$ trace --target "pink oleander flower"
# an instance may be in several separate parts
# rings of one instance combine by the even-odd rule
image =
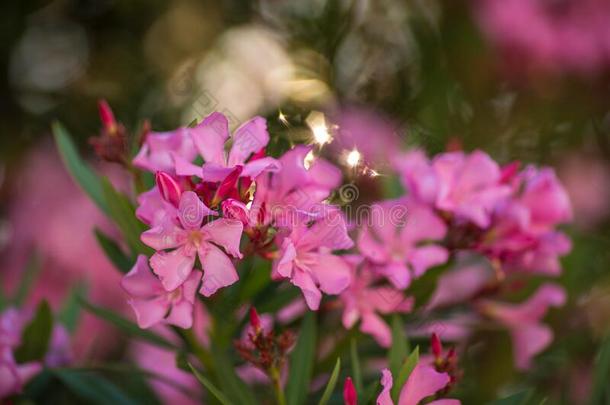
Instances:
[[[450,377],[446,372],[438,373],[433,366],[427,365],[420,362],[415,366],[401,390],[397,405],[416,405],[426,398],[430,397],[447,386],[450,382]],[[382,371],[381,385],[383,389],[376,401],[376,405],[394,405],[390,392],[393,386],[393,379],[391,373],[387,368]],[[459,405],[461,401],[453,399],[440,399],[427,403],[430,405]]]
[[[555,226],[572,220],[572,210],[567,194],[550,168],[537,169],[529,167],[516,177],[516,194],[510,199],[498,204],[494,212],[491,226],[476,249],[501,262],[503,271],[525,271],[551,275],[557,275],[562,271],[558,258],[571,250],[571,243],[567,236],[555,230]]]
[[[190,130],[190,134],[195,147],[205,162],[202,167],[191,163],[192,160],[179,155],[175,155],[176,173],[182,176],[196,176],[208,182],[222,181],[238,166],[243,166],[241,177],[255,178],[264,171],[278,171],[281,166],[276,159],[260,155],[270,140],[265,119],[257,116],[246,122],[236,129],[232,137],[232,143],[229,153],[225,153],[225,145],[230,137],[228,120],[222,113],[214,112],[208,116],[198,125]]]
[[[565,290],[555,284],[548,283],[543,285],[525,302],[517,304],[503,303],[487,300],[481,300],[477,305],[481,312],[505,325],[509,329],[513,343],[513,356],[516,366],[521,370],[529,368],[533,357],[545,349],[551,342],[553,338],[553,333],[551,329],[540,322],[550,307],[558,307],[564,305],[566,300]]]
[[[193,310],[196,292],[201,273],[197,270],[192,271],[185,281],[173,291],[166,291],[163,287],[161,282],[152,272],[149,266],[147,256],[139,255],[135,265],[122,279],[121,286],[130,296],[128,302],[135,312],[138,324],[142,328],[148,328],[160,323],[165,323],[188,329],[193,325]]]
[[[171,174],[175,174],[176,159],[179,158],[189,162],[196,158],[197,152],[191,138],[191,132],[195,130],[194,128],[178,128],[178,129],[166,132],[149,132],[146,136],[145,140],[140,150],[133,160],[133,164],[137,167],[152,172],[163,171]]]
[[[501,173],[498,164],[485,153],[480,151],[475,151],[469,154],[461,152],[456,152],[441,154],[434,159],[433,166],[438,178],[438,192],[436,200],[436,205],[438,209],[451,212],[460,218],[466,219],[471,221],[480,227],[485,228],[490,224],[490,216],[496,204],[510,194],[510,187],[500,184]]]
[[[350,267],[341,256],[334,255],[331,251],[347,249],[353,246],[353,242],[348,235],[345,221],[341,213],[337,209],[326,212],[324,216],[316,220],[310,226],[308,222],[302,222],[294,225],[289,235],[278,237],[278,245],[281,246],[278,258],[274,260],[272,274],[273,278],[285,278],[290,279],[291,283],[300,288],[310,309],[317,310],[322,296],[321,291],[330,294],[339,294],[347,288],[351,281]]]
[[[513,74],[548,73],[552,74],[571,72],[582,74],[598,73],[610,65],[610,5],[605,0],[569,0],[557,2],[540,0],[474,0],[476,16],[482,29],[504,57],[503,64]]]
[[[427,243],[431,241],[437,241],[444,238],[447,230],[444,222],[428,207],[413,200],[403,198],[373,205],[368,224],[362,228],[358,240],[358,249],[363,256],[370,261],[375,272],[386,277],[396,288],[405,289],[410,285],[412,279],[420,277],[431,267],[445,263],[448,258],[448,250],[435,243]]]
[[[428,204],[432,204],[439,210],[450,212],[459,219],[470,221],[482,228],[486,228],[490,222],[490,217],[495,205],[510,193],[510,188],[500,183],[501,173],[499,166],[485,152],[477,151],[467,154],[463,152],[454,152],[441,154],[435,157],[432,161],[428,161],[423,152],[415,150],[395,159],[394,165],[399,172],[409,195],[418,200]]]
[[[168,291],[173,291],[181,285],[188,279],[198,255],[204,271],[200,293],[207,297],[215,293],[218,289],[232,284],[239,279],[233,263],[227,254],[237,258],[242,258],[239,247],[243,226],[240,221],[222,218],[203,223],[206,217],[217,215],[215,211],[210,210],[193,191],[185,191],[181,196],[176,218],[167,218],[160,224],[143,233],[141,237],[143,242],[157,251],[150,260],[150,264],[153,270],[159,277],[164,288]]]
[[[340,299],[344,305],[342,320],[344,327],[350,329],[361,319],[360,330],[373,336],[379,345],[383,347],[389,347],[392,342],[392,334],[389,327],[380,316],[393,313],[406,313],[412,311],[414,302],[412,298],[405,297],[402,291],[388,286],[372,286],[377,279],[372,272],[365,268],[360,271],[356,269],[359,259],[352,266],[352,281],[349,287],[341,294]],[[345,259],[351,262],[351,257]]]
[[[267,174],[257,179],[257,187],[250,213],[251,223],[262,225],[267,225],[272,223],[276,226],[290,228],[294,223],[304,218],[310,218],[320,206],[322,201],[328,197],[333,189],[340,185],[342,174],[338,168],[322,158],[317,158],[310,164],[306,164],[306,157],[313,147],[297,145],[282,156],[279,160],[282,168],[277,172]]]

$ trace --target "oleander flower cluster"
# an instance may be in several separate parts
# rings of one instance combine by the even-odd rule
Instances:
[[[258,116],[237,125],[223,113],[213,112],[198,122],[166,132],[155,132],[146,124],[137,139],[137,153],[132,157],[128,131],[115,118],[107,103],[101,102],[102,131],[91,141],[99,157],[120,164],[133,175],[135,192],[131,199],[108,183],[100,183],[106,199],[97,204],[112,217],[126,240],[115,245],[101,238],[106,253],[123,273],[120,283],[135,317],[136,326],[119,317],[118,325],[132,334],[143,328],[141,338],[160,345],[163,350],[176,350],[176,366],[195,375],[220,403],[228,397],[244,402],[250,393],[232,390],[239,386],[269,385],[279,404],[286,404],[285,391],[294,397],[312,394],[325,374],[314,367],[334,360],[354,336],[362,338],[375,353],[366,366],[367,377],[381,373],[377,404],[459,404],[454,391],[464,376],[461,359],[481,325],[505,331],[511,336],[514,367],[525,371],[553,339],[552,329],[543,322],[550,309],[566,304],[566,292],[552,280],[561,274],[560,259],[572,249],[570,240],[559,227],[573,219],[570,202],[553,169],[514,162],[499,164],[483,151],[450,151],[430,157],[422,150],[393,148],[386,153],[387,175],[401,183],[395,197],[376,201],[365,195],[359,201],[359,176],[374,183],[380,175],[357,149],[366,136],[352,137],[337,145],[355,145],[351,151],[329,153],[323,145],[343,136],[339,125],[325,127],[322,140],[279,146],[265,118]],[[15,363],[7,352],[5,371],[14,376],[10,391],[18,390],[28,377],[26,370],[40,371],[40,363]],[[352,405],[364,397],[361,372],[344,382],[344,402]],[[407,336],[430,348],[430,354],[419,356],[419,347],[410,354],[403,348]],[[229,346],[240,364],[221,355]],[[96,313],[117,322],[115,318],[89,303]],[[233,375],[232,388],[215,388]],[[316,333],[317,322],[334,333]],[[299,382],[301,372],[309,373],[310,382]],[[339,377],[329,378],[329,391]],[[387,350],[388,358],[376,357]]]

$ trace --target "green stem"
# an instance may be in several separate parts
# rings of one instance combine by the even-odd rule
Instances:
[[[277,399],[278,405],[286,405],[286,400],[284,392],[281,383],[280,373],[277,367],[272,367],[270,370],[270,376],[272,380],[276,397]]]

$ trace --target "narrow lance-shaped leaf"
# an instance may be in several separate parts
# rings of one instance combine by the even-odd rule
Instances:
[[[396,375],[393,388],[391,394],[395,401],[398,399],[400,391],[418,362],[419,360],[419,347],[416,347],[407,358],[402,365],[399,371]]]
[[[108,258],[117,269],[122,273],[127,273],[132,267],[135,261],[126,255],[117,243],[100,230],[96,228],[94,232],[98,243]]]
[[[188,362],[188,366],[194,375],[201,384],[223,405],[230,405],[233,403],[216,387],[215,387],[213,383],[206,378],[196,369]]]
[[[406,337],[404,331],[404,325],[399,315],[394,315],[392,318],[392,345],[388,353],[390,370],[393,376],[398,376],[400,369],[408,354],[408,347]]]
[[[121,405],[136,405],[138,402],[128,396],[117,386],[105,378],[93,372],[67,369],[55,369],[52,372],[71,392],[88,403],[104,405],[108,404]]]
[[[341,361],[338,357],[335,366],[327,384],[322,396],[318,404],[319,405],[325,405],[329,400],[336,386],[337,381],[339,376],[341,365]]]
[[[317,333],[316,316],[315,312],[310,311],[304,317],[298,339],[295,347],[290,357],[290,367],[288,381],[286,388],[286,396],[288,405],[298,405],[306,403],[310,383],[315,359],[315,353]]]
[[[358,349],[357,345],[356,338],[352,338],[350,344],[350,348],[351,364],[354,384],[356,389],[357,394],[360,395],[363,389],[362,374],[360,365],[360,361],[358,353]]]
[[[46,301],[42,301],[38,306],[33,319],[25,328],[22,334],[21,344],[15,352],[15,359],[20,363],[34,361],[38,361],[43,359],[47,351],[51,337],[53,326],[53,319],[51,309]]]
[[[52,128],[56,145],[62,160],[68,172],[74,180],[80,187],[104,213],[108,214],[110,213],[105,200],[101,182],[99,177],[95,173],[81,158],[67,130],[58,122],[54,122]]]

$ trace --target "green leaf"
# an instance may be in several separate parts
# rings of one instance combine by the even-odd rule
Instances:
[[[42,360],[46,354],[51,337],[53,325],[53,319],[51,309],[46,301],[42,301],[38,306],[33,320],[27,325],[22,334],[22,343],[15,352],[15,357],[18,363]]]
[[[119,405],[128,405],[137,404],[138,402],[128,396],[114,384],[105,378],[92,372],[67,369],[55,369],[51,371],[72,393],[89,403],[104,405],[108,404]]]
[[[361,370],[357,344],[356,338],[352,338],[350,344],[351,368],[352,366],[353,379],[356,391],[359,397],[361,393],[363,388],[362,374]]]
[[[75,146],[72,141],[70,136],[66,129],[58,122],[53,122],[52,129],[54,136],[56,145],[65,167],[73,179],[104,213],[109,214],[109,210],[104,197],[102,185],[99,178],[91,168],[81,159]]]
[[[95,228],[94,232],[98,243],[108,258],[121,273],[127,273],[132,267],[134,263],[133,259],[132,259],[126,255],[116,242],[97,228]]]
[[[129,199],[124,195],[116,190],[106,177],[101,180],[104,199],[108,207],[109,215],[117,225],[121,231],[127,244],[134,255],[139,253],[148,254],[152,253],[151,249],[147,248],[140,240],[140,235],[145,229],[145,225],[138,220],[135,215],[135,208]]]
[[[81,297],[79,297],[79,301],[83,308],[100,318],[107,321],[132,337],[141,339],[155,345],[165,348],[176,350],[176,346],[164,338],[150,331],[141,329],[138,325],[107,309],[91,304]]]
[[[64,302],[58,316],[59,321],[66,327],[69,332],[74,332],[76,329],[82,308],[78,297],[83,297],[87,295],[87,286],[84,284],[78,284],[72,288],[69,295]]]
[[[197,379],[222,405],[229,405],[233,403],[217,388],[214,385],[189,363],[188,364],[189,368]]]
[[[305,403],[311,379],[315,357],[315,353],[317,333],[316,316],[315,312],[309,311],[305,316],[301,325],[300,333],[295,347],[290,357],[290,368],[288,380],[286,388],[286,396],[288,405],[299,405]]]
[[[236,375],[234,365],[223,350],[217,347],[214,347],[211,352],[214,364],[214,370],[216,373],[218,381],[224,393],[228,396],[236,403],[242,405],[255,405],[258,403],[254,395],[247,385]]]
[[[394,385],[392,390],[392,394],[396,401],[398,397],[400,392],[400,391],[418,362],[419,360],[419,347],[416,347],[407,358],[401,367],[399,372],[394,379]]]
[[[594,381],[589,402],[590,405],[596,405],[605,403],[604,400],[609,392],[608,387],[608,381],[610,377],[610,337],[609,335],[600,346],[595,361]]]
[[[341,365],[341,361],[338,357],[337,360],[326,387],[320,400],[318,405],[325,405],[329,400],[336,386],[340,371]]]
[[[15,306],[19,307],[23,304],[40,272],[41,268],[40,258],[38,254],[35,252],[31,254],[31,255],[27,263],[25,270],[21,279],[15,295],[13,299]]]
[[[404,325],[399,315],[395,314],[392,318],[392,345],[388,353],[390,370],[393,376],[398,376],[401,368],[408,354],[407,340],[404,331]]]

